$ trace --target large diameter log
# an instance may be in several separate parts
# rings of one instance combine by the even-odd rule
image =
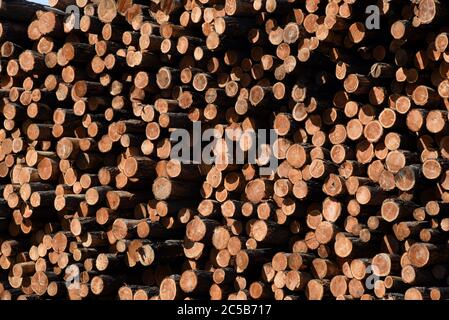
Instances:
[[[412,265],[418,267],[422,267],[432,265],[437,263],[446,262],[448,258],[447,252],[443,250],[443,251],[439,249],[436,245],[427,243],[414,243],[410,248],[408,252],[409,259]]]
[[[205,271],[199,270],[188,270],[183,272],[181,276],[179,284],[182,290],[187,293],[194,294],[199,294],[203,293],[208,292],[210,287],[212,283],[212,272]]]
[[[156,198],[160,200],[171,199],[177,199],[194,198],[198,197],[198,192],[199,188],[194,185],[186,184],[188,183],[167,179],[169,178],[163,177],[159,177],[154,180],[152,188],[153,193]]]

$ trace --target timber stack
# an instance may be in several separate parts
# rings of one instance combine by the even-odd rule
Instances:
[[[356,299],[449,299],[449,7],[443,0],[49,0],[49,7],[20,0],[0,0],[0,105],[2,125],[0,129],[0,298],[4,300],[59,299],[120,299],[124,300],[209,299],[347,300]],[[227,161],[186,163],[172,156],[177,142],[172,137],[178,128],[192,133],[199,122],[202,130],[214,129],[217,141],[212,150]],[[251,143],[241,137],[261,129],[274,129],[277,138],[250,163],[235,163],[226,157],[226,133],[231,132],[241,149],[249,152]],[[272,155],[280,164],[270,172],[260,170]]]

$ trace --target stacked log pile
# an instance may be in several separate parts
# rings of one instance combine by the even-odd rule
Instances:
[[[445,299],[449,297],[449,49],[448,2],[433,0],[49,0],[49,7],[20,0],[0,0],[0,105],[2,125],[0,129],[0,299],[120,299],[125,300],[182,299],[291,299]],[[279,164],[272,174],[261,174],[260,168],[266,164],[267,153],[259,154],[256,163],[186,163],[170,156],[176,143],[171,134],[179,128],[191,132],[198,121],[203,131],[214,128],[222,143],[229,128],[239,140],[244,132],[273,128],[278,136],[271,147]],[[223,145],[219,143],[214,150],[224,156]]]

